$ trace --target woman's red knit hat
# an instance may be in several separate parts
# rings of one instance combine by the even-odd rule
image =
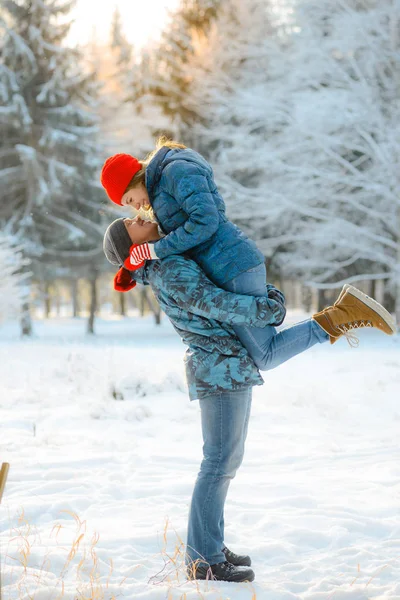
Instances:
[[[108,196],[114,203],[121,205],[121,200],[127,186],[135,174],[142,169],[142,164],[134,157],[128,154],[119,153],[107,158],[103,166],[100,179],[102,184],[105,189]]]

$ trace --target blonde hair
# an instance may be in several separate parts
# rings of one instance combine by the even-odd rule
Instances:
[[[157,139],[157,140],[155,149],[148,154],[145,159],[139,161],[142,165],[142,169],[135,174],[129,183],[127,187],[124,192],[124,194],[131,189],[138,188],[141,184],[145,185],[145,175],[146,169],[152,159],[155,155],[161,148],[165,146],[171,148],[179,148],[183,149],[187,147],[186,146],[163,135]]]

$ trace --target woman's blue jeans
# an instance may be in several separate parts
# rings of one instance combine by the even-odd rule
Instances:
[[[269,370],[274,368],[318,343],[322,343],[329,340],[328,334],[312,319],[308,319],[277,332],[273,325],[262,328],[243,326],[232,326],[236,334],[249,353],[258,368],[263,371]],[[267,295],[266,284],[266,269],[263,263],[245,272],[221,286],[228,291],[244,295],[263,296]]]
[[[203,438],[203,458],[194,489],[190,506],[185,564],[189,566],[192,561],[207,566],[227,560],[222,551],[224,544],[224,506],[229,486],[243,460],[245,442],[247,435],[252,396],[252,387],[248,387],[235,391],[226,391],[200,400],[202,432]]]

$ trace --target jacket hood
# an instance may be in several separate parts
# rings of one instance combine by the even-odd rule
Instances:
[[[163,169],[170,163],[176,160],[183,160],[189,163],[193,163],[203,168],[212,176],[213,172],[211,166],[199,153],[189,148],[181,149],[169,148],[163,145],[150,162],[146,170],[145,179],[145,184],[150,198],[152,197],[153,191],[159,180]]]
[[[210,164],[197,152],[189,148],[183,149],[172,149],[164,156],[163,163],[163,167],[175,160],[184,160],[188,162],[196,164],[200,166],[211,173],[212,171]]]

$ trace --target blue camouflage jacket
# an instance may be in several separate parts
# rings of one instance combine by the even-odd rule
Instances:
[[[263,384],[263,380],[253,361],[236,336],[232,325],[247,325],[261,327],[271,325],[280,320],[284,308],[277,301],[264,297],[257,297],[234,294],[223,290],[214,285],[194,261],[184,256],[179,255],[161,260],[147,261],[144,267],[130,274],[135,281],[150,285],[161,307],[188,348],[184,359],[190,400],[195,400],[224,391]]]
[[[263,255],[254,242],[247,237],[238,227],[228,220],[225,214],[225,205],[214,181],[212,168],[208,162],[197,152],[188,148],[184,149],[171,149],[163,146],[151,160],[146,170],[146,186],[150,201],[157,220],[166,236],[154,244],[154,248],[159,258],[185,253],[199,264],[210,279],[217,285],[221,285],[251,268],[263,263],[264,259]]]

